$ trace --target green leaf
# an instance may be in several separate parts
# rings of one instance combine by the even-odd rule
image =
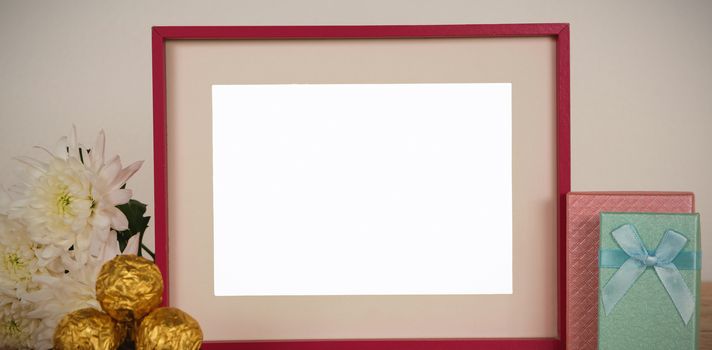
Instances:
[[[116,206],[121,210],[127,218],[129,222],[129,230],[135,233],[143,232],[147,227],[147,221],[143,218],[146,211],[146,205],[136,200],[130,199],[128,203]]]
[[[147,228],[150,220],[150,216],[144,216],[147,206],[139,201],[131,199],[128,203],[116,206],[127,218],[129,226],[128,230],[117,232],[117,237],[120,249],[123,252],[130,238],[137,234],[140,235],[139,240],[141,245],[143,238],[143,234]],[[139,257],[141,254],[141,249],[139,249]]]

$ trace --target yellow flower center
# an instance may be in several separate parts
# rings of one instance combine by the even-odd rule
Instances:
[[[10,253],[5,256],[4,262],[6,270],[21,280],[28,276],[25,276],[26,272],[26,264],[21,257],[14,253]]]
[[[72,198],[70,194],[65,190],[59,196],[57,200],[57,206],[58,212],[60,215],[64,215],[65,213],[70,214],[69,211],[70,211],[70,207],[69,207],[72,202]]]
[[[21,335],[22,331],[20,327],[15,320],[11,320],[7,322],[5,322],[4,327],[3,326],[6,335],[13,337],[17,337]]]

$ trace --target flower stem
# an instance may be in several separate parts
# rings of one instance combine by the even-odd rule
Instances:
[[[144,249],[151,257],[151,258],[155,260],[155,253],[153,252],[146,246],[142,243],[140,245],[141,250],[140,248],[139,252]]]

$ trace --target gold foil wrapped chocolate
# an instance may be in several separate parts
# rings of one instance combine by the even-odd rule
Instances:
[[[94,308],[86,308],[75,311],[64,316],[56,328],[53,340],[55,350],[115,350],[120,346],[125,336],[125,329],[107,314]]]
[[[198,322],[186,313],[176,308],[167,307],[157,309],[152,312],[142,320],[138,328],[136,339],[136,350],[170,350],[174,349],[189,350],[195,350],[199,349],[202,343],[203,335]]]
[[[121,255],[103,264],[96,283],[97,298],[103,310],[117,321],[129,323],[142,318],[152,310],[158,307],[162,302],[163,284],[161,273],[154,263],[144,258],[133,255]]]

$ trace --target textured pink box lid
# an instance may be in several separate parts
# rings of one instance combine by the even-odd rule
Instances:
[[[648,212],[671,213],[694,213],[694,194],[689,192],[572,192],[567,195],[567,218],[566,311],[567,333],[566,348],[578,350],[597,350],[598,284],[599,213],[604,211],[613,212]]]

